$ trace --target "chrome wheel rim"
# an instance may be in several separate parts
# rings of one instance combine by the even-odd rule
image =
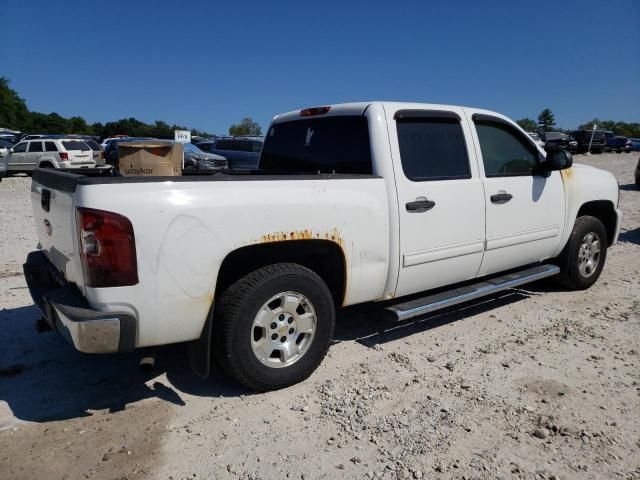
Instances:
[[[594,274],[598,266],[600,258],[600,252],[601,244],[599,236],[595,233],[589,232],[582,239],[578,255],[578,265],[581,275],[585,277],[589,277]]]
[[[317,328],[317,316],[313,305],[308,298],[300,293],[292,291],[287,291],[275,295],[265,302],[254,318],[251,330],[251,345],[256,358],[263,364],[271,368],[281,368],[289,366],[298,361],[309,349],[313,341]]]

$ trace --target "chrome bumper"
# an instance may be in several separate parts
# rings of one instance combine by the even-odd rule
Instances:
[[[34,302],[51,328],[56,330],[80,351],[86,353],[111,353],[132,351],[135,347],[136,331],[136,319],[128,312],[106,312],[92,309],[76,287],[65,281],[41,251],[30,252],[23,267],[27,283]]]

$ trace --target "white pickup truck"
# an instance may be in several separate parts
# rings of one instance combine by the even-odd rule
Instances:
[[[179,342],[190,342],[190,364],[200,376],[207,376],[212,356],[234,379],[255,390],[268,390],[287,386],[307,378],[325,357],[334,329],[336,307],[380,300],[390,315],[400,321],[555,274],[568,289],[587,289],[600,276],[608,247],[617,241],[620,223],[617,182],[610,173],[572,163],[571,155],[563,150],[543,151],[517,124],[497,113],[471,108],[428,104],[369,102],[309,108],[276,116],[267,133],[258,170],[177,177],[118,177],[99,172],[74,173],[39,169],[33,174],[32,199],[40,249],[29,254],[24,270],[31,293],[48,325],[66,336],[78,350],[90,353],[118,352]],[[400,298],[425,291],[421,298]]]

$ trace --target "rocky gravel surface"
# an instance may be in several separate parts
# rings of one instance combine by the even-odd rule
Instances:
[[[565,292],[550,282],[541,282],[400,325],[388,324],[377,305],[365,305],[340,311],[335,341],[324,363],[308,381],[285,390],[260,395],[244,390],[218,372],[206,383],[190,374],[183,345],[160,350],[155,373],[146,374],[137,370],[138,354],[96,357],[78,354],[54,334],[37,334],[32,326],[38,315],[29,298],[19,266],[36,242],[28,197],[31,179],[16,177],[2,180],[0,191],[0,478],[196,479],[201,478],[279,479],[283,478],[442,479],[640,479],[640,192],[632,182],[638,153],[577,156],[576,160],[614,172],[621,186],[620,203],[625,215],[620,242],[609,250],[607,264],[599,282],[586,292]]]

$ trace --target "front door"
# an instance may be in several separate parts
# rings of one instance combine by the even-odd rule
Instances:
[[[398,195],[400,227],[400,268],[396,296],[401,296],[474,278],[481,264],[484,244],[485,214],[483,187],[478,171],[468,125],[461,109],[453,108],[445,110],[387,110],[389,133]]]
[[[553,254],[560,242],[565,211],[564,186],[560,172],[556,171],[542,175],[538,168],[543,156],[529,137],[504,119],[482,114],[474,114],[471,119],[475,127],[474,137],[478,146],[479,164],[485,187],[486,217],[486,250],[479,275],[486,275],[545,260]]]
[[[26,142],[21,142],[12,147],[12,152],[8,155],[7,162],[7,167],[9,171],[17,171],[28,170],[25,166],[25,160],[26,150],[28,143]]]

